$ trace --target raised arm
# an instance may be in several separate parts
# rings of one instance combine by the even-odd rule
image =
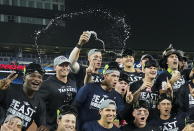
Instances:
[[[90,32],[86,31],[87,32],[83,32],[82,35],[81,35],[79,40],[75,47],[70,54],[69,59],[71,63],[71,66],[70,66],[73,73],[77,73],[79,71],[80,67],[78,63],[77,62],[77,61],[79,57],[79,56],[82,46],[88,42],[90,38],[91,34]]]

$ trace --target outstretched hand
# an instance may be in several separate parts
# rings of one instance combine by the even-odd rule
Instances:
[[[7,78],[0,80],[0,89],[3,90],[7,89],[13,80],[17,78],[18,74],[17,74],[14,72],[11,73],[11,74],[7,76]]]

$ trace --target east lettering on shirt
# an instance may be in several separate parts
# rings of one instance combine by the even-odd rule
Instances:
[[[82,125],[83,127],[83,123],[88,122],[86,121],[97,120],[100,118],[99,112],[99,108],[102,102],[103,101],[107,99],[111,99],[115,101],[117,105],[118,112],[122,110],[124,108],[124,104],[122,98],[119,93],[118,94],[115,90],[109,91],[104,90],[100,85],[100,83],[89,83],[87,84],[79,90],[78,94],[77,94],[75,99],[74,104],[78,109],[79,113],[79,118],[78,116],[79,122],[80,127]]]
[[[163,89],[165,89],[165,87],[167,83],[167,78],[170,80],[172,76],[168,71],[164,71],[157,77],[156,82],[156,88],[157,86],[158,90]],[[180,87],[185,84],[186,80],[185,82],[185,76],[181,71],[181,78],[175,82],[172,86],[173,90],[173,92],[177,92]]]
[[[47,120],[46,118],[47,123],[51,129],[52,129],[56,128],[57,110],[60,106],[67,104],[71,105],[76,95],[77,91],[76,83],[75,80],[69,78],[67,83],[64,83],[56,78],[56,76],[53,76],[48,79],[49,80],[44,81],[38,93],[38,95],[42,98],[46,105]]]
[[[168,119],[167,120],[163,120],[158,117],[156,117],[156,119],[151,120],[150,124],[154,126],[154,127],[158,127],[160,131],[182,131],[183,127],[184,129],[185,123],[185,119],[187,115],[186,113],[179,113],[176,115],[172,114],[174,115],[170,115],[172,116]]]
[[[146,89],[141,91],[139,98],[139,100],[143,100],[148,102],[150,106],[148,107],[155,109],[156,107],[156,105],[158,101],[158,90],[157,92],[155,85],[156,87],[155,83],[151,89],[151,92],[147,91],[146,90]],[[135,82],[130,85],[130,90],[133,94],[134,93],[142,86],[143,82],[142,78],[141,80]]]
[[[90,122],[86,122],[83,126],[82,130],[80,131],[121,131],[121,130],[113,125],[113,127],[108,129],[103,127],[96,121],[88,121]]]
[[[24,130],[25,130],[30,126],[33,121],[34,120],[37,125],[38,126],[42,125],[46,125],[46,112],[45,105],[39,96],[36,93],[32,99],[29,98],[24,94],[23,89],[22,87],[15,87],[11,86],[6,90],[0,91],[0,104],[4,110],[6,114],[6,115],[3,116],[5,117],[10,114],[16,115],[24,121],[23,126]],[[4,119],[2,115],[0,120]]]
[[[122,71],[129,76],[128,77],[129,84],[133,84],[132,83],[140,80],[144,77],[144,73],[140,72],[130,72]]]

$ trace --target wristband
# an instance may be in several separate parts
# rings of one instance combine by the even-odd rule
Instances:
[[[82,45],[76,44],[76,47],[80,49],[82,48]]]

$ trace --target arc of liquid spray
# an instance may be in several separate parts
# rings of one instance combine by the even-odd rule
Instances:
[[[57,25],[55,21],[58,20],[69,17],[72,18],[74,15],[77,16],[86,14],[91,13],[99,12],[105,14],[110,18],[118,22],[121,22],[123,25],[125,30],[124,31],[127,36],[126,37],[123,41],[123,45],[124,43],[121,53],[117,53],[113,51],[106,51],[105,46],[105,45],[104,41],[100,39],[97,37],[97,33],[93,31],[91,32],[95,37],[96,40],[101,42],[103,46],[103,51],[107,53],[113,53],[117,55],[117,56],[122,54],[123,51],[126,45],[126,41],[129,37],[128,25],[126,24],[124,18],[120,17],[118,17],[116,18],[111,15],[110,12],[100,10],[100,9],[96,10],[93,10],[77,12],[68,14],[64,14],[55,18],[56,19],[52,19],[45,28],[42,28],[42,29],[35,32],[35,47],[39,60],[40,64],[42,63],[41,60],[41,55],[39,49],[38,43],[37,41],[41,34],[46,32],[50,27],[51,26],[54,24],[56,24]]]

